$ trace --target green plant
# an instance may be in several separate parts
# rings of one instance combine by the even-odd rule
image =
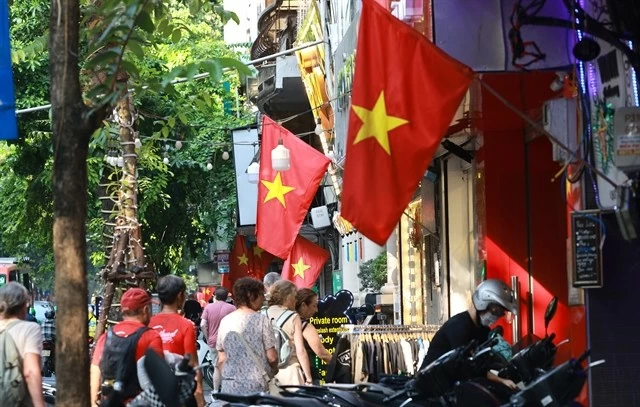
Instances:
[[[374,292],[379,292],[382,287],[387,281],[387,255],[385,250],[375,258],[367,261],[360,265],[360,270],[358,274],[361,284],[363,290]]]

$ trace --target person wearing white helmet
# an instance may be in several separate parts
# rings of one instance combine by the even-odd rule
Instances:
[[[444,354],[459,347],[468,345],[472,340],[476,340],[479,344],[487,341],[490,333],[490,327],[508,312],[517,314],[518,308],[511,288],[501,281],[496,279],[488,279],[479,284],[472,296],[472,302],[469,309],[452,317],[444,323],[435,335],[430,343],[428,351],[421,368],[424,368]]]

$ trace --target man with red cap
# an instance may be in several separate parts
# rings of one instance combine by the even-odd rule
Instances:
[[[148,378],[144,369],[144,355],[147,349],[153,349],[158,355],[163,356],[163,349],[162,340],[157,331],[147,328],[151,317],[151,297],[146,291],[139,288],[131,288],[124,293],[121,298],[121,308],[123,320],[98,339],[91,364],[91,399],[98,402],[98,394],[102,386],[103,393],[112,392],[115,383],[119,382],[123,385],[119,395],[125,401],[133,398],[139,393],[143,387],[148,387]],[[110,395],[102,394],[103,398]]]

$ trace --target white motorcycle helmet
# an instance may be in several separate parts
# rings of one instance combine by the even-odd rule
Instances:
[[[495,279],[488,279],[479,284],[472,296],[473,303],[477,311],[485,311],[492,303],[497,304],[505,308],[507,311],[517,315],[518,311],[518,305],[510,287],[506,285],[503,281]]]

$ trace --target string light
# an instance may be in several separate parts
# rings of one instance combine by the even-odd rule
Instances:
[[[169,161],[168,154],[165,152],[163,160],[163,162],[165,165],[169,165]]]
[[[206,167],[208,171],[211,171],[213,168],[213,166],[210,160],[208,160]]]
[[[175,144],[175,148],[178,150],[180,150],[183,146],[183,144],[181,140],[176,140]]]
[[[228,151],[224,151],[222,154],[222,159],[226,161],[230,158],[229,152]]]
[[[272,150],[271,155],[272,167],[274,171],[286,171],[290,169],[290,151],[283,144],[283,140],[280,138],[278,141],[278,145]]]
[[[316,121],[316,126],[314,132],[316,135],[321,136],[323,132],[323,130],[320,117],[318,117]]]
[[[248,183],[257,184],[259,179],[259,175],[260,169],[259,163],[255,161],[253,161],[248,167],[246,172],[247,172]]]

